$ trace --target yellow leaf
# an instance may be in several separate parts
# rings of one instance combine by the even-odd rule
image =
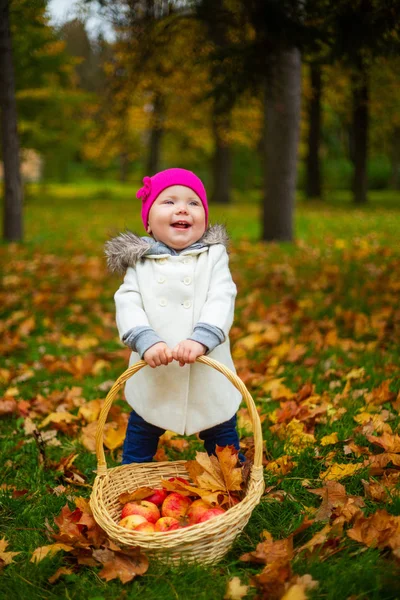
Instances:
[[[362,367],[357,369],[352,369],[345,377],[346,380],[355,380],[363,378],[365,374],[365,369],[366,368]]]
[[[297,463],[293,462],[289,455],[284,455],[274,461],[269,462],[266,467],[266,471],[271,471],[278,475],[284,475],[291,471]]]
[[[304,586],[303,586],[299,584],[295,584],[290,586],[290,587],[282,597],[281,600],[306,600],[307,597],[304,590]]]
[[[246,597],[249,587],[249,586],[242,585],[239,577],[235,577],[229,581],[227,585],[226,592],[224,596],[224,600],[241,600],[245,595]]]
[[[270,394],[273,399],[278,399],[276,398],[285,397],[290,398],[295,394],[289,389],[283,385],[284,378],[277,378],[268,381],[262,385],[262,388],[265,392]]]
[[[32,556],[29,562],[37,563],[44,559],[47,555],[56,553],[62,550],[69,552],[74,549],[74,547],[63,543],[56,543],[50,545],[39,547],[34,551]]]
[[[39,424],[39,428],[43,428],[50,423],[60,423],[62,422],[69,423],[75,420],[78,420],[79,417],[72,414],[68,412],[52,412]]]
[[[325,446],[337,443],[339,441],[337,432],[334,432],[330,434],[322,437],[320,441],[321,446]]]
[[[21,552],[16,552],[6,551],[8,545],[8,541],[4,537],[0,539],[0,560],[4,562],[5,565],[11,564],[13,562],[13,557]]]
[[[326,472],[321,473],[320,478],[326,480],[338,480],[352,475],[365,466],[362,464],[356,464],[348,463],[342,464],[336,463],[329,467]]]
[[[108,449],[113,450],[119,447],[123,444],[125,438],[127,423],[120,423],[110,422],[105,424],[104,431],[104,444]]]
[[[87,402],[79,408],[78,415],[82,417],[89,423],[97,420],[102,406],[102,401],[98,399]]]

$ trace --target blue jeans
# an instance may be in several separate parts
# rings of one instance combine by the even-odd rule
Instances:
[[[122,464],[151,462],[157,450],[158,442],[160,437],[166,430],[157,426],[148,423],[133,410],[132,411],[129,418],[127,430],[123,448]],[[222,446],[233,445],[238,451],[239,447],[239,438],[236,429],[236,414],[232,418],[225,422],[200,432],[199,436],[204,442],[205,449],[209,455],[214,454],[216,445]],[[239,454],[240,460],[245,460],[244,456]]]

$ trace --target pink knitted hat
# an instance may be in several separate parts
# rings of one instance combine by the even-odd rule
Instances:
[[[144,226],[147,231],[148,224],[148,216],[152,205],[161,192],[168,187],[175,185],[180,185],[188,187],[196,193],[204,206],[206,226],[208,222],[208,207],[206,191],[202,182],[193,172],[180,168],[172,168],[157,173],[151,177],[147,176],[143,178],[143,187],[140,188],[136,195],[137,199],[142,199],[142,209],[141,213]]]

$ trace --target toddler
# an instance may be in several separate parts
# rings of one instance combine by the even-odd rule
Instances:
[[[197,357],[207,354],[234,371],[228,335],[233,320],[236,289],[228,266],[227,235],[223,225],[208,226],[208,208],[206,192],[202,181],[193,172],[179,168],[172,168],[143,179],[143,186],[136,195],[142,202],[141,214],[145,230],[151,237],[140,237],[130,232],[124,233],[106,243],[106,253],[110,270],[125,273],[124,281],[115,295],[117,324],[121,340],[132,349],[130,365],[143,358],[152,369],[144,368],[126,382],[125,396],[132,409],[123,448],[122,464],[150,462],[156,452],[159,438],[166,430],[188,435],[198,433],[209,455],[215,453],[215,446],[233,445],[239,450],[239,441],[236,429],[236,413],[242,396],[223,375],[210,367],[195,362]]]

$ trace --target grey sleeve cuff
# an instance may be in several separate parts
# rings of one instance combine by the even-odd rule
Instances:
[[[215,326],[205,323],[198,322],[194,329],[192,335],[188,339],[201,343],[208,348],[207,354],[211,352],[217,346],[225,341],[225,335],[221,329]]]
[[[139,326],[131,329],[122,336],[123,343],[138,353],[141,358],[143,358],[144,353],[152,346],[160,342],[165,341],[161,339],[152,328],[145,326]]]

